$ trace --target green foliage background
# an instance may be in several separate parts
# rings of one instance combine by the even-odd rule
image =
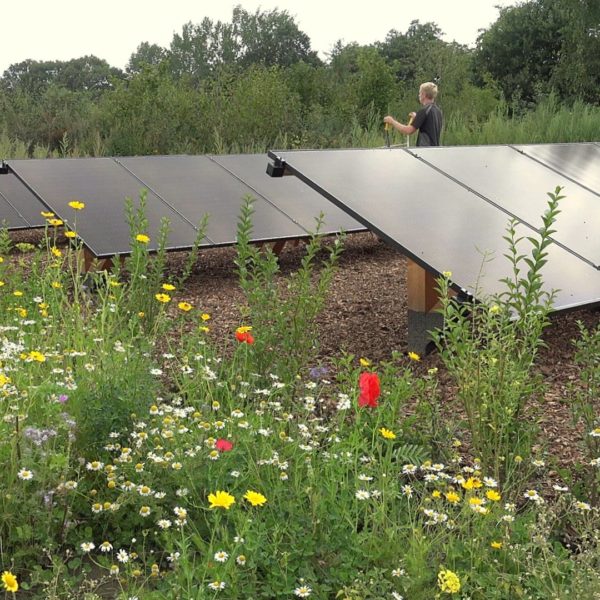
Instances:
[[[85,156],[260,151],[270,147],[309,148],[382,145],[381,118],[389,112],[405,122],[407,113],[417,108],[416,92],[421,81],[436,80],[440,88],[439,102],[447,118],[443,144],[582,141],[599,140],[600,36],[600,4],[595,0],[533,0],[500,10],[498,20],[480,34],[475,49],[442,40],[442,32],[436,23],[413,21],[404,33],[391,28],[385,39],[366,46],[338,41],[323,62],[311,48],[310,38],[299,29],[292,16],[280,10],[249,12],[237,5],[229,23],[204,19],[199,23],[185,23],[167,48],[141,41],[123,72],[93,55],[65,61],[27,60],[10,66],[0,78],[0,157],[79,155]]]

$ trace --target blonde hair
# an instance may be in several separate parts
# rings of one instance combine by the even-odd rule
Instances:
[[[438,88],[436,84],[432,82],[427,82],[420,85],[420,91],[428,98],[432,100],[436,99],[438,92]]]

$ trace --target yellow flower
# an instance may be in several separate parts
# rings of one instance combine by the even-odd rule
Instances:
[[[55,281],[50,285],[55,289],[60,289],[62,288],[62,284],[59,282]]]
[[[81,202],[82,201],[73,200],[68,203],[69,206],[75,210],[83,210],[85,207],[85,203]]]
[[[9,571],[4,571],[1,576],[2,582],[6,591],[13,593],[17,592],[19,588],[18,582],[16,576]]]
[[[43,211],[39,214],[45,218],[51,218],[55,216],[56,215],[52,212],[47,212]]]
[[[1,255],[0,257],[0,263],[3,263],[4,261],[4,259]]]
[[[210,320],[211,316],[207,313],[203,313],[200,317],[202,321],[206,321]]]
[[[363,367],[367,367],[371,366],[371,362],[369,359],[365,358],[360,358],[359,361],[361,366]]]
[[[408,354],[409,359],[413,361],[420,361],[421,358],[419,354],[415,353],[416,352],[409,351]]]
[[[51,252],[54,256],[58,258],[62,257],[62,253],[59,249],[55,247],[51,247]]]
[[[445,494],[446,500],[452,504],[456,504],[460,502],[460,495],[453,491],[450,491]]]
[[[27,315],[27,310],[24,308],[20,307],[16,309],[17,312],[21,318],[25,318]]]
[[[31,351],[28,356],[27,358],[33,361],[40,362],[40,363],[46,361],[46,359],[45,355],[38,351]]]
[[[18,290],[17,290],[13,292],[13,294],[14,296],[19,297],[23,296],[23,292]]]
[[[236,333],[243,334],[248,332],[252,330],[252,327],[250,326],[241,326],[236,329]]]
[[[490,545],[493,549],[501,549],[503,545],[504,544],[500,541],[492,541]]]
[[[168,303],[171,299],[171,297],[167,294],[161,293],[157,293],[155,296],[156,300],[157,300],[162,303]]]
[[[77,233],[74,231],[66,231],[65,234],[66,237],[72,239],[76,238],[77,237]]]
[[[192,305],[186,302],[179,302],[178,304],[178,308],[183,311],[185,312],[189,312],[193,307]]]
[[[209,494],[208,499],[210,504],[210,508],[223,508],[227,510],[235,503],[235,498],[230,494],[224,491],[217,491],[213,494],[214,493]]]
[[[442,592],[450,594],[458,593],[461,588],[460,580],[457,574],[449,570],[441,570],[438,574],[438,584]]]
[[[0,374],[0,388],[5,386],[6,385],[11,382],[11,379],[3,374],[1,372]]]
[[[199,331],[206,333],[210,331],[210,328],[205,326],[200,326],[199,329]]]
[[[494,490],[488,490],[486,493],[486,497],[491,501],[497,502],[501,500],[501,494],[498,492]]]
[[[484,503],[483,499],[482,499],[478,497],[474,496],[470,498],[469,499],[469,505],[472,506],[480,506]]]
[[[0,281],[0,287],[4,286],[5,284],[5,282],[4,281]]]
[[[137,234],[135,240],[143,244],[147,244],[150,242],[150,238],[148,235],[144,234]]]
[[[138,317],[140,318],[144,318],[145,316],[145,312],[141,311],[138,312]]]
[[[253,506],[260,506],[264,505],[267,501],[266,497],[260,493],[248,490],[243,497]]]
[[[162,285],[162,289],[166,291],[173,291],[177,288],[171,284],[166,283]]]
[[[441,273],[445,278],[449,278],[448,279],[452,277],[452,272],[450,271],[445,271]]]
[[[483,484],[482,483],[478,478],[471,477],[466,480],[466,481],[462,483],[462,487],[467,490],[481,488]]]
[[[379,429],[380,434],[386,439],[390,440],[394,440],[396,438],[396,434],[392,432],[392,431],[382,427],[382,428]]]
[[[439,499],[441,496],[441,492],[438,490],[434,490],[431,495],[433,499]]]
[[[63,221],[60,219],[55,218],[52,218],[48,219],[48,224],[54,227],[58,227],[62,225],[63,225]]]

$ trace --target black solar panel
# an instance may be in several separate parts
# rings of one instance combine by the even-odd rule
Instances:
[[[136,206],[142,184],[111,158],[91,158],[87,159],[66,159],[20,160],[10,161],[9,166],[58,216],[74,227],[88,248],[99,258],[130,252],[130,233],[124,210],[126,197],[131,197]],[[188,248],[193,245],[197,233],[194,227],[169,207],[150,191],[147,196],[146,215],[149,224],[146,233],[151,239],[149,249],[156,249],[161,218],[166,217],[170,220],[169,249]],[[67,205],[72,200],[82,201],[86,205],[84,211],[76,212]]]
[[[594,143],[573,143],[569,144],[514,145],[514,148],[526,155],[561,173],[600,195],[600,146]]]
[[[15,229],[24,229],[44,226],[46,220],[39,214],[47,209],[35,196],[14,174],[10,173],[0,174],[0,223],[4,223],[5,227],[10,230]]]
[[[315,218],[324,212],[324,221],[321,233],[335,233],[341,230],[348,231],[361,231],[366,228],[334,205],[324,200],[322,196],[305,185],[295,177],[272,178],[266,174],[266,155],[256,154],[246,154],[244,155],[229,155],[211,156],[210,158],[247,185],[258,195],[264,198],[306,230],[311,231],[315,229]]]
[[[600,267],[600,236],[596,233],[600,222],[600,202],[598,196],[567,179],[563,176],[507,146],[473,146],[445,148],[417,148],[409,150],[415,155],[483,196],[509,214],[534,227],[539,226],[539,216],[545,211],[547,198],[546,193],[552,191],[558,186],[564,186],[563,192],[567,197],[560,205],[561,214],[557,231],[552,238],[596,267]]]
[[[281,153],[291,170],[306,183],[319,190],[330,200],[423,266],[436,272],[451,271],[453,281],[478,297],[497,293],[505,289],[499,280],[512,274],[510,264],[502,255],[508,250],[504,237],[509,216],[505,213],[405,151],[381,149],[307,152],[303,151]],[[546,290],[559,289],[554,305],[557,310],[600,302],[600,272],[567,250],[552,243],[549,252],[548,262],[543,271]],[[535,234],[529,227],[518,225],[519,234],[525,236]],[[556,228],[561,232],[563,221],[561,214]],[[539,220],[534,214],[531,220],[537,224]],[[520,249],[527,253],[526,242]]]
[[[118,158],[117,161],[147,185],[171,207],[192,222],[197,223],[205,213],[209,214],[207,235],[214,244],[232,244],[236,242],[237,224],[243,200],[246,195],[256,196],[253,190],[206,156],[161,156],[157,157]],[[305,237],[307,232],[276,207],[259,196],[254,203],[253,228],[252,237],[253,241]],[[262,166],[264,171],[265,160],[263,156]]]

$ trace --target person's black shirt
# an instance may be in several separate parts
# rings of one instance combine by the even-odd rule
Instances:
[[[419,134],[417,140],[417,146],[440,146],[440,136],[442,127],[443,119],[442,111],[436,104],[432,103],[424,107],[417,112],[412,124],[417,129],[419,129]]]

